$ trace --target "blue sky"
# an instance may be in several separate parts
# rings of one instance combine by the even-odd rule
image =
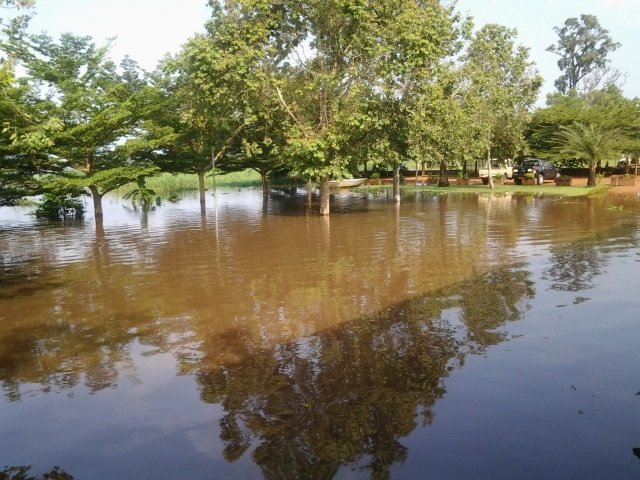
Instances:
[[[176,53],[188,37],[203,29],[203,25],[209,16],[206,0],[37,0],[36,15],[32,22],[32,31],[46,30],[53,35],[66,31],[92,36],[99,44],[109,37],[118,36],[112,52],[116,60],[128,54],[146,69],[152,69],[166,52]],[[640,97],[640,0],[458,0],[458,9],[474,17],[477,27],[492,22],[518,29],[520,43],[530,48],[530,53],[545,81],[539,104],[544,102],[545,94],[554,90],[553,83],[560,73],[556,65],[557,57],[545,49],[557,39],[552,27],[561,25],[567,17],[577,17],[583,13],[596,15],[604,28],[608,29],[613,39],[623,45],[611,57],[613,67],[628,74],[623,90],[628,97]]]

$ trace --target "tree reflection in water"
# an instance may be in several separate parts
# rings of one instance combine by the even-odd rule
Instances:
[[[83,323],[69,299],[58,298],[66,313],[64,319],[39,324],[38,328],[15,329],[3,336],[0,351],[0,378],[9,400],[19,400],[21,383],[41,384],[43,390],[66,391],[82,383],[92,392],[117,386],[117,377],[122,371],[135,370],[131,346],[135,342],[158,351],[175,352],[180,374],[194,374],[204,402],[221,404],[226,412],[220,423],[225,458],[231,462],[249,454],[267,478],[332,478],[342,466],[366,471],[376,478],[387,478],[391,466],[407,459],[408,449],[400,442],[419,425],[429,425],[433,419],[432,405],[445,394],[444,378],[470,354],[476,354],[506,339],[506,333],[499,328],[506,322],[520,319],[534,293],[529,273],[517,266],[512,269],[495,269],[395,306],[288,342],[273,343],[273,337],[254,329],[240,328],[206,336],[208,324],[196,325],[189,319],[165,318],[160,322],[141,311],[110,317],[108,322]],[[109,290],[109,299],[124,302],[128,291],[123,286],[122,291]]]
[[[0,472],[0,480],[73,480],[74,477],[58,467],[54,467],[48,472],[41,475],[34,476],[30,474],[31,466],[27,465],[28,466],[20,466],[4,467]]]
[[[433,420],[432,405],[446,393],[443,381],[468,353],[480,353],[488,346],[504,340],[506,334],[496,330],[506,322],[519,319],[534,291],[526,271],[493,270],[460,284],[348,323],[334,329],[271,348],[265,347],[242,331],[231,332],[223,337],[209,338],[204,347],[205,354],[194,366],[203,401],[223,404],[226,414],[221,422],[225,458],[232,463],[255,447],[251,455],[267,478],[332,478],[342,465],[369,471],[374,478],[388,478],[391,465],[405,460],[408,451],[399,440],[413,431],[419,422],[428,426]],[[446,320],[445,311],[459,312],[460,324]]]
[[[600,274],[603,266],[603,256],[595,254],[593,249],[597,248],[595,242],[580,242],[551,247],[552,258],[551,262],[552,266],[547,272],[553,281],[552,290],[575,292],[588,289],[594,287],[593,278]]]

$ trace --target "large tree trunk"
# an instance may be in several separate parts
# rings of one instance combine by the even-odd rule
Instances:
[[[596,175],[597,167],[597,163],[594,162],[591,166],[589,173],[588,179],[587,186],[591,186],[593,187],[597,185]]]
[[[97,224],[98,220],[101,224],[103,218],[102,199],[102,195],[99,191],[97,187],[91,186],[89,188],[91,192],[92,196],[93,203],[94,209],[94,216]]]
[[[440,163],[440,168],[438,185],[441,187],[447,187],[449,186],[449,182],[448,178],[446,161],[443,158]]]
[[[325,176],[321,177],[320,190],[320,215],[330,215],[330,198],[329,177]]]
[[[264,171],[260,171],[261,181],[262,188],[264,197],[268,197],[269,193],[269,188],[268,173]]]
[[[394,166],[393,175],[393,201],[396,202],[400,202],[400,165],[399,163]]]
[[[312,207],[313,189],[313,183],[311,178],[310,176],[307,180],[306,185],[307,205],[308,209]]]
[[[206,206],[205,183],[205,171],[198,171],[197,174],[198,178],[199,192],[199,196],[201,215],[205,216],[206,210]]]

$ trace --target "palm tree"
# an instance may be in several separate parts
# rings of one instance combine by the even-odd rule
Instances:
[[[557,136],[560,151],[577,159],[585,160],[588,164],[590,170],[587,186],[596,186],[596,169],[603,159],[607,159],[615,156],[618,152],[620,147],[621,137],[621,133],[619,129],[611,129],[605,128],[602,124],[595,126],[591,124],[587,125],[581,123],[577,123],[571,126],[562,126]]]

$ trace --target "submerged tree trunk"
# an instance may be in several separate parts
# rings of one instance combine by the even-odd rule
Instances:
[[[330,200],[329,177],[325,176],[321,177],[320,184],[320,215],[330,215]]]
[[[449,182],[448,178],[446,161],[443,158],[440,163],[439,181],[438,184],[441,187],[447,187],[449,186]]]
[[[99,219],[101,223],[103,218],[102,199],[103,195],[99,192],[98,188],[94,186],[90,186],[89,188],[91,192],[92,196],[93,203],[94,209],[94,216],[97,223]]]
[[[308,179],[307,177],[307,208],[311,208],[313,204],[313,179],[312,181],[310,176]]]
[[[206,212],[205,185],[205,171],[198,171],[197,174],[198,178],[199,192],[199,198],[201,214],[204,216]]]
[[[400,202],[400,164],[398,163],[394,166],[393,175],[393,202]]]
[[[268,197],[269,191],[269,187],[268,172],[264,171],[260,171],[262,189],[264,197]]]
[[[311,178],[310,176],[307,180],[306,185],[307,205],[308,209],[312,207],[313,187],[313,183]]]
[[[216,193],[216,169],[215,171],[216,165],[217,155],[215,155],[215,151],[213,147],[212,148],[211,152],[212,172],[212,184],[213,194],[215,197]]]

